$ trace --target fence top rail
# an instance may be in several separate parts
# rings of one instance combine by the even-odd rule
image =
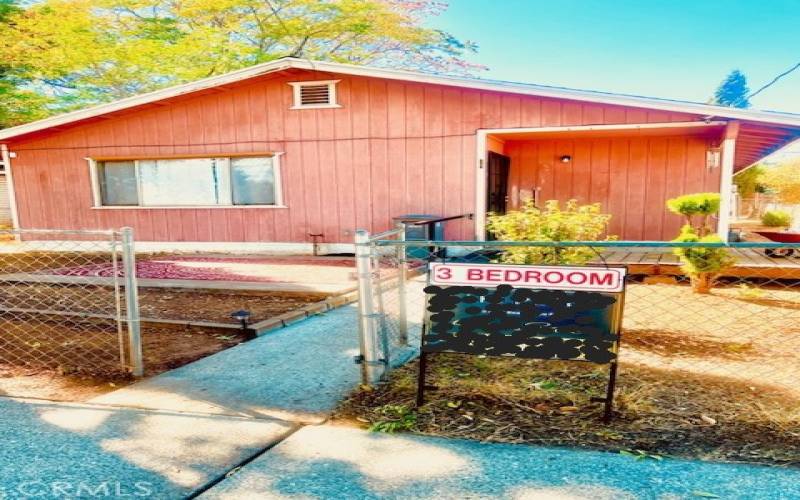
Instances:
[[[399,227],[379,233],[370,236],[370,241],[373,242],[382,240],[387,241],[396,241],[398,240],[383,240],[386,238],[399,235],[405,231],[405,227]]]
[[[123,229],[113,230],[83,230],[61,229],[0,229],[0,233],[11,234],[55,234],[78,235],[97,235],[110,236],[121,233]]]
[[[420,240],[408,241],[373,239],[370,243],[381,246],[440,247],[535,247],[586,247],[609,248],[723,248],[738,249],[755,248],[759,249],[778,248],[795,248],[800,249],[800,243],[758,242],[678,242],[646,241],[561,241],[557,242],[551,241],[430,241]]]

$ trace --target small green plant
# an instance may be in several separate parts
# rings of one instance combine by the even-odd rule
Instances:
[[[737,290],[738,296],[744,300],[756,300],[761,299],[765,297],[766,293],[765,291],[756,287],[753,287],[745,283],[742,283],[737,286]]]
[[[715,247],[685,247],[674,249],[674,253],[678,256],[682,263],[681,269],[688,275],[694,292],[704,294],[710,293],[720,272],[733,264],[735,260],[725,248]],[[681,234],[672,241],[677,242],[718,243],[723,240],[716,234],[710,234],[700,237],[696,230],[689,225],[685,225],[682,229]]]
[[[762,216],[761,221],[763,225],[771,227],[787,227],[791,225],[792,221],[792,216],[788,212],[780,210],[772,210],[765,212]]]
[[[700,243],[718,243],[723,241],[720,237],[712,233],[712,229],[709,223],[710,218],[718,212],[720,207],[720,195],[716,193],[698,193],[685,195],[668,200],[666,204],[670,211],[685,218],[686,224],[682,227],[681,232],[674,242]],[[674,249],[674,253],[678,256],[682,263],[682,270],[689,276],[694,293],[709,294],[720,272],[736,262],[726,248],[683,247]]]
[[[519,211],[512,211],[502,215],[489,215],[486,228],[499,240],[506,241],[558,242],[563,241],[607,241],[617,238],[605,235],[612,215],[602,213],[598,204],[579,205],[576,200],[569,200],[562,209],[557,199],[546,201],[543,208],[537,208],[530,199]],[[595,251],[587,247],[531,247],[507,247],[499,260],[504,263],[519,264],[584,264],[596,257]]]
[[[691,226],[697,233],[701,237],[706,236],[712,229],[709,225],[709,221],[710,217],[718,213],[720,208],[721,198],[718,193],[697,193],[695,194],[688,194],[667,200],[667,208],[672,212],[684,216],[687,225]]]
[[[394,432],[411,430],[415,427],[417,420],[417,414],[404,405],[384,405],[377,410],[385,418],[374,423],[370,426],[369,430],[375,432],[394,433]]]

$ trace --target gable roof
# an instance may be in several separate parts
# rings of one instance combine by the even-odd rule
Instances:
[[[566,99],[604,104],[638,107],[658,110],[698,114],[705,116],[753,121],[766,124],[800,129],[800,114],[733,108],[692,102],[541,85],[472,78],[457,77],[339,63],[315,61],[287,57],[188,83],[182,84],[63,114],[21,125],[0,130],[0,141],[35,132],[195,92],[238,82],[262,75],[289,69],[299,69],[424,83],[507,93]]]

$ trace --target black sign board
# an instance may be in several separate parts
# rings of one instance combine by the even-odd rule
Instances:
[[[495,356],[550,360],[579,361],[610,365],[604,419],[610,418],[616,373],[624,289],[625,268],[533,266],[434,264],[429,285],[425,289],[427,296],[426,318],[422,339],[418,396],[418,405],[424,401],[425,371],[428,355],[433,353],[448,352],[482,356]],[[503,282],[487,287],[486,277],[505,278],[526,275],[542,279],[549,274],[553,281],[561,277],[563,284],[518,283],[514,286]],[[594,279],[598,286],[591,286],[591,280],[604,274],[613,276],[615,283]],[[481,286],[460,284],[471,278]]]

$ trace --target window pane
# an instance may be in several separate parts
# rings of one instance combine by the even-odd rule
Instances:
[[[270,205],[275,204],[275,179],[272,158],[258,157],[260,158],[237,158],[231,159],[231,179],[233,190],[233,202],[237,205]]]
[[[135,171],[135,165],[133,161],[121,161],[117,162],[103,162],[98,165],[98,173],[100,182],[102,205],[107,206],[134,206],[139,204],[137,189],[137,185]]]
[[[214,159],[179,159],[177,160],[152,160],[139,162],[142,193],[142,204],[152,206],[193,206],[225,205],[230,203],[230,190],[225,168],[225,162]]]

